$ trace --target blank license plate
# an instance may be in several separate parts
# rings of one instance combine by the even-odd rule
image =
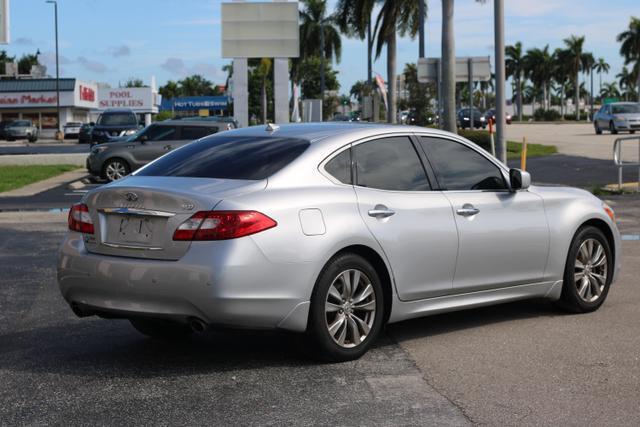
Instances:
[[[114,240],[122,243],[151,244],[153,241],[154,233],[157,223],[157,219],[150,217],[133,216],[125,215],[111,215],[109,219],[109,234],[110,240]]]

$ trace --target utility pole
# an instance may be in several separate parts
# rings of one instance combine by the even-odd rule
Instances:
[[[496,100],[496,152],[497,158],[506,164],[507,158],[506,154],[505,121],[505,107],[506,103],[505,90],[505,56],[504,33],[504,0],[494,0],[494,33],[495,55]]]
[[[59,78],[59,59],[58,36],[58,22],[57,5],[57,1],[53,0],[46,0],[46,2],[54,5],[55,34],[55,46],[56,68],[56,100],[57,122],[57,126],[56,139],[62,140],[62,135],[60,115],[60,101]]]
[[[425,58],[425,41],[424,22],[425,0],[419,0],[419,58]]]

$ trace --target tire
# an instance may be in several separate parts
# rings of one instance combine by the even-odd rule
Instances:
[[[102,177],[106,179],[111,182],[122,178],[130,173],[131,169],[129,165],[125,160],[118,158],[113,158],[106,161],[103,166],[102,171]]]
[[[384,305],[382,285],[377,273],[370,263],[360,256],[350,253],[346,253],[337,256],[327,263],[318,278],[312,294],[307,334],[314,350],[313,356],[322,360],[332,362],[339,362],[357,359],[367,352],[379,334],[383,325]],[[358,276],[356,287],[352,286]],[[351,286],[346,283],[347,276]]]
[[[7,137],[6,141],[9,142],[11,142],[16,141],[14,140],[16,139]]]
[[[163,340],[178,340],[187,338],[192,334],[192,330],[188,325],[164,319],[144,318],[132,318],[128,320],[136,330],[142,334],[154,339]]]
[[[635,134],[635,130],[630,130],[630,134]]]
[[[34,143],[36,142],[38,138],[35,136],[30,136],[28,140],[30,143]]]
[[[616,129],[614,124],[612,120],[609,124],[609,129],[612,135],[613,134],[617,134],[618,132],[618,130]]]
[[[602,134],[602,130],[597,123],[597,121],[594,121],[594,125],[595,133],[599,135]]]
[[[595,311],[603,304],[608,294],[614,270],[612,252],[608,241],[601,230],[592,226],[587,226],[579,229],[572,241],[566,261],[560,305],[564,308],[575,313],[583,313]]]

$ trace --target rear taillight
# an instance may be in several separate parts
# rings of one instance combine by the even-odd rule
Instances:
[[[211,240],[224,240],[237,238],[253,234],[275,227],[277,224],[274,220],[259,212],[253,211],[201,211],[196,213],[177,228],[173,236],[173,240],[188,241]]]
[[[94,226],[91,218],[89,212],[87,205],[79,203],[72,206],[69,212],[68,219],[68,225],[70,230],[88,234],[94,234]]]

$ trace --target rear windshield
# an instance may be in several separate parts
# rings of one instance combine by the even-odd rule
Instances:
[[[137,120],[135,114],[125,113],[103,113],[99,118],[97,122],[98,125],[109,126],[133,126],[137,125]]]
[[[272,175],[287,165],[299,156],[309,146],[309,142],[300,139],[273,137],[237,137],[220,135],[211,137],[189,144],[183,148],[169,153],[138,172],[137,176],[164,176],[256,180],[264,179]]]
[[[612,113],[615,114],[636,113],[640,113],[640,103],[638,104],[628,104],[616,105],[612,105]]]

